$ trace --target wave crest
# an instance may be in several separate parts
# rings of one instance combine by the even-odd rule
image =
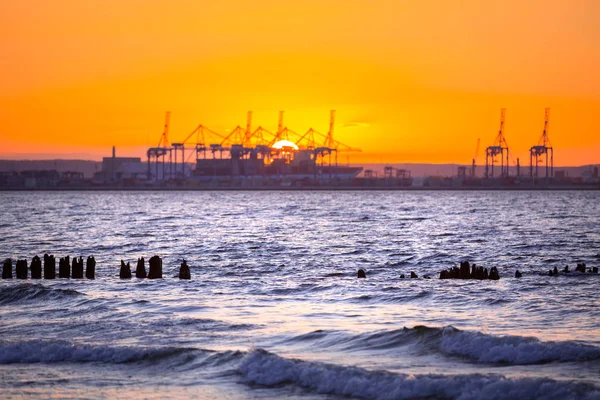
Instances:
[[[126,363],[147,360],[154,360],[161,359],[179,354],[190,349],[180,348],[148,348],[77,345],[59,341],[51,342],[29,341],[17,343],[0,343],[0,364],[29,363],[81,362]]]
[[[322,394],[377,400],[427,398],[448,398],[467,400],[484,398],[513,400],[517,398],[574,399],[593,399],[600,397],[600,391],[593,385],[578,383],[561,382],[548,379],[530,378],[510,379],[497,375],[419,375],[397,374],[384,371],[371,371],[356,367],[351,367],[283,358],[264,350],[258,349],[246,355],[239,366],[238,371],[248,383],[272,387],[284,385],[293,385]]]
[[[29,284],[25,283],[4,288],[0,293],[0,304],[2,305],[35,300],[57,300],[79,296],[85,294],[72,289],[63,289],[44,286],[40,284]]]
[[[318,331],[318,334],[306,334],[292,338],[290,342],[303,343],[312,340],[312,345],[349,351],[378,350],[385,350],[396,349],[409,346],[424,353],[433,351],[448,356],[462,357],[478,363],[526,365],[553,362],[564,362],[600,360],[600,348],[592,345],[587,345],[572,341],[552,342],[544,342],[535,338],[518,336],[496,336],[474,331],[464,331],[451,327],[439,328],[423,326],[416,326],[412,328],[372,332],[353,335],[338,331]]]

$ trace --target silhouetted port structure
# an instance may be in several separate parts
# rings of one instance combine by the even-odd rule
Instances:
[[[521,175],[521,164],[519,158],[515,160],[510,157],[510,150],[505,135],[506,108],[502,108],[500,115],[500,124],[498,132],[493,145],[487,147],[485,153],[486,159],[484,180],[488,181],[488,185],[493,185],[493,178],[503,178],[502,180],[508,183],[518,181],[522,181],[524,177],[526,182],[528,177]],[[554,176],[554,150],[550,142],[548,134],[549,128],[549,124],[550,108],[545,108],[545,112],[544,127],[542,135],[537,145],[531,147],[529,151],[530,155],[530,169],[529,178],[534,185],[541,178],[546,178],[549,183]],[[475,155],[471,162],[470,174],[466,165],[459,166],[457,176],[462,182],[477,182],[475,174],[477,156],[480,143],[478,139]],[[514,174],[515,179],[509,180],[510,172],[510,159],[515,167]],[[500,172],[498,175],[496,169],[499,165]],[[540,170],[540,168],[545,168],[545,174]],[[483,181],[482,185],[487,185]]]
[[[539,166],[545,167],[546,171],[545,177],[548,179],[554,177],[553,149],[548,136],[550,108],[545,108],[545,114],[544,127],[542,135],[537,145],[530,148],[530,177],[533,179],[539,179]]]
[[[353,179],[363,168],[338,165],[338,152],[355,152],[360,150],[346,145],[334,139],[335,110],[331,110],[328,134],[323,134],[312,128],[302,134],[297,133],[284,125],[284,112],[280,110],[276,132],[274,133],[260,126],[252,130],[252,111],[247,112],[246,127],[238,125],[227,134],[221,134],[201,124],[194,129],[180,142],[169,143],[169,131],[170,113],[167,111],[163,132],[157,147],[150,148],[147,152],[147,179],[153,181],[184,180],[190,177],[196,180],[236,179],[251,182],[253,178],[266,177],[280,179],[292,177],[296,180],[316,182],[323,180]],[[195,153],[195,169],[188,174],[186,167]],[[186,152],[186,145],[195,138],[195,144],[191,151]]]
[[[494,170],[497,156],[500,156],[500,176],[504,177],[509,175],[509,148],[504,136],[505,114],[507,109],[503,108],[501,109],[500,124],[498,134],[493,145],[486,148],[486,163],[485,178],[492,178],[496,175]]]

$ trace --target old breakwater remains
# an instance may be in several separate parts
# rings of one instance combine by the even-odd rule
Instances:
[[[484,280],[500,280],[500,275],[497,267],[486,268],[465,261],[456,266],[439,272],[439,279]],[[154,255],[148,261],[149,268],[146,272],[144,257],[138,258],[135,271],[135,277],[139,279],[163,279],[163,262],[161,257]],[[70,263],[70,255],[59,259],[59,279],[84,279],[83,257],[74,257]],[[560,273],[556,266],[547,273],[550,276],[566,275],[572,272],[579,275],[584,274],[598,274],[599,268],[595,267],[586,268],[586,263],[578,263],[574,271],[570,270],[567,264]],[[56,279],[56,260],[54,255],[44,254],[43,263],[43,278],[49,280]],[[42,279],[42,265],[41,260],[37,255],[32,258],[30,265],[31,279]],[[28,264],[26,259],[18,259],[15,264],[16,279],[28,279]],[[92,280],[95,279],[96,260],[92,255],[86,259],[85,278]],[[121,260],[119,274],[120,279],[131,279],[133,276],[130,263]],[[183,280],[191,280],[191,271],[185,259],[180,264],[177,277]],[[2,279],[13,279],[13,261],[9,258],[4,261],[2,271]],[[361,267],[357,272],[357,278],[367,278],[367,271]],[[412,270],[409,275],[410,279],[419,279],[418,275]],[[519,270],[515,270],[514,278],[521,278],[523,275]],[[405,279],[405,274],[399,274],[398,279]],[[430,275],[425,275],[422,279],[431,279]],[[545,272],[538,275],[545,275]]]
[[[70,255],[59,259],[59,271],[58,278],[63,279],[84,279],[83,257],[74,257],[70,263]],[[135,273],[136,278],[159,279],[163,278],[163,271],[162,258],[158,256],[154,256],[149,259],[149,270],[146,274],[145,259],[142,257],[137,260],[137,265]],[[56,279],[56,259],[54,255],[44,254],[43,263],[43,278],[46,280],[52,280]],[[42,261],[37,255],[32,258],[30,265],[31,279],[37,280],[42,279]],[[15,273],[17,279],[28,279],[29,273],[27,259],[18,259],[15,264]],[[96,279],[96,261],[93,256],[89,256],[86,261],[85,278],[91,280]],[[2,273],[2,279],[13,279],[13,260],[9,258],[3,262]],[[121,260],[119,275],[120,279],[132,279],[130,263]],[[179,279],[187,280],[191,279],[191,272],[186,260],[184,259],[179,268]]]

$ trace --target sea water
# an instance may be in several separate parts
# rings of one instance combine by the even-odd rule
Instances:
[[[548,270],[585,262],[589,268],[600,265],[600,192],[439,192],[244,192],[0,192],[0,258],[28,258],[46,253],[58,256],[96,256],[96,280],[0,280],[0,398],[142,398],[437,399],[600,399],[600,275],[575,272],[548,277]],[[439,272],[464,260],[499,269],[500,281],[438,280]],[[134,264],[138,257],[162,256],[164,279],[119,279],[120,260]],[[193,274],[190,282],[177,279],[179,265],[185,258]],[[357,269],[366,269],[367,279],[357,279]],[[419,279],[400,279],[413,271]],[[517,268],[524,276],[513,278]]]

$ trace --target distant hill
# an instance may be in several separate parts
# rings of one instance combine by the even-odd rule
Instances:
[[[62,160],[58,159],[56,160],[0,160],[0,171],[14,171],[18,172],[30,170],[56,170],[59,172],[72,171],[83,172],[86,178],[91,178],[95,172],[102,170],[102,162],[83,160]]]

